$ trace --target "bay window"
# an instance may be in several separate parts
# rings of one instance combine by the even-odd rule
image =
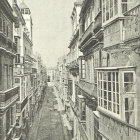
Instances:
[[[107,21],[114,16],[118,14],[118,0],[103,0],[103,6],[102,4],[103,10],[102,8],[103,14],[103,22]]]
[[[106,71],[108,72],[104,71],[100,71],[102,72],[98,72],[98,91],[99,106],[104,108],[105,109],[117,114],[121,113],[120,112],[120,107],[119,103],[120,105],[120,101],[119,97],[120,99],[119,88],[119,75],[117,71]]]

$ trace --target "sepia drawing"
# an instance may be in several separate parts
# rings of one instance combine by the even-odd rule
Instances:
[[[0,0],[0,140],[140,140],[140,47],[140,0]]]

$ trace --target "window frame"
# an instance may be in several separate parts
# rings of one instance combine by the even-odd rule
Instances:
[[[133,84],[135,86],[135,82],[136,82],[136,74],[135,74],[135,71],[132,70],[132,71],[123,71],[123,88],[125,92],[125,83],[131,83],[131,82],[124,82],[124,75],[125,73],[133,73]],[[130,92],[126,92],[127,94],[131,94],[131,93],[133,94],[137,92],[135,90]],[[135,88],[134,89],[135,89]]]
[[[115,70],[116,71],[111,70],[113,71],[98,71],[97,75],[98,79],[96,80],[98,80],[97,84],[98,90],[98,106],[112,113],[119,115],[121,114],[120,105],[120,79],[120,75],[119,71]],[[111,73],[111,78],[109,81],[109,73]],[[113,73],[115,73],[115,77],[114,78],[116,79],[113,79]],[[109,82],[111,86],[110,91],[109,89]],[[111,109],[109,109],[109,104],[111,105]],[[109,92],[111,96],[109,99]],[[105,73],[106,75],[106,79],[104,79],[105,77]],[[113,87],[114,85],[114,89]],[[106,104],[106,108],[105,106]],[[114,97],[116,98],[113,98]]]

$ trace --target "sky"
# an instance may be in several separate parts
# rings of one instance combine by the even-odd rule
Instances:
[[[68,45],[70,41],[71,35],[71,21],[70,17],[71,15],[75,0],[24,0],[24,2],[28,5],[30,9],[32,14],[33,24],[33,42],[34,46],[33,47],[34,53],[37,52],[42,56],[43,62],[47,67],[51,67],[56,66],[57,61],[59,57],[63,55],[68,53]],[[18,0],[20,4],[22,0]]]

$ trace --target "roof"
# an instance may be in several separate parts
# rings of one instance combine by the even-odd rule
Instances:
[[[24,0],[23,0],[21,4],[19,5],[20,9],[28,9],[26,8],[30,9],[29,8],[25,3]]]

